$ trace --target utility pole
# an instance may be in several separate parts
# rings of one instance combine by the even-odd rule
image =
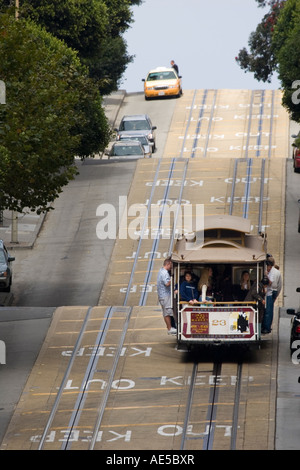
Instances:
[[[11,229],[11,243],[18,243],[18,219],[17,212],[13,211],[12,210],[11,216],[12,214]],[[15,0],[15,20],[17,21],[19,17],[19,0]]]

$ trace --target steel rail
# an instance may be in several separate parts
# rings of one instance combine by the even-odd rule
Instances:
[[[251,177],[252,171],[253,159],[248,157],[249,149],[250,135],[251,129],[253,112],[254,100],[254,91],[253,89],[251,96],[250,110],[247,134],[246,145],[246,149],[245,158],[236,159],[235,161],[233,178],[230,201],[229,214],[232,215],[234,206],[234,199],[236,184],[237,172],[239,163],[247,161],[246,180],[245,184],[244,197],[245,201],[243,207],[243,217],[248,219],[249,204],[251,188]],[[257,145],[256,157],[260,157],[260,148],[263,118],[264,103],[265,97],[265,93],[263,89],[260,96],[260,118],[258,126]],[[264,160],[262,160],[261,178],[260,197],[260,205],[258,221],[258,230],[261,231],[262,221],[263,188],[264,180]]]
[[[42,450],[46,438],[50,427],[54,418],[56,412],[65,386],[79,349],[84,332],[85,334],[86,327],[92,311],[93,307],[89,307],[86,316],[84,320],[80,331],[73,351],[71,356],[65,373],[60,386],[53,406],[48,419],[39,443],[38,450]]]
[[[95,425],[94,430],[89,449],[94,449],[96,442],[98,431],[102,421],[106,405],[109,395],[112,383],[118,363],[121,353],[129,323],[132,310],[132,307],[129,312],[124,326],[123,331],[115,357],[114,364],[112,368],[109,381],[101,405],[98,415],[97,421]],[[139,254],[148,216],[153,198],[155,188],[155,184],[153,184],[149,200],[148,202],[147,213],[144,220],[142,231],[139,241],[138,247],[135,256],[135,258],[125,298],[124,305],[127,304],[130,288],[133,278]],[[169,169],[168,180],[168,184],[166,190],[165,189],[164,201],[166,200],[170,189],[170,183],[173,173],[175,164],[175,160],[173,158]],[[148,273],[152,273],[152,266],[155,252],[159,241],[155,239],[150,262],[148,265]],[[184,175],[182,179],[180,194],[180,202],[181,200],[187,166],[187,162],[186,162]],[[161,160],[158,165],[155,176],[155,181],[157,181]],[[160,214],[159,229],[162,222],[162,214]],[[145,300],[140,301],[139,305],[144,305]],[[182,155],[185,142],[184,140],[181,153]],[[193,104],[196,96],[196,90],[193,99]],[[192,113],[192,109],[191,109],[189,121],[190,121]],[[145,284],[148,284],[148,279]]]
[[[204,438],[203,443],[203,450],[211,450],[213,446],[214,437],[215,429],[215,425],[217,409],[217,403],[219,395],[219,391],[217,378],[220,376],[222,368],[222,363],[214,363],[213,370],[214,382],[210,389],[209,402],[208,410],[207,411],[208,431]]]
[[[263,116],[264,108],[265,94],[265,90],[262,90],[261,99],[261,110],[259,122],[258,127],[258,133],[257,144],[256,157],[259,157],[261,153],[261,149],[259,148],[261,143],[262,135]]]
[[[240,159],[235,159],[234,170],[233,174],[233,178],[231,192],[230,200],[229,215],[232,215],[233,211],[234,203],[234,199],[236,184],[237,174],[238,164]]]
[[[271,110],[270,115],[271,115],[269,133],[269,139],[268,158],[267,156],[269,162],[270,161],[272,152],[272,148],[273,128],[274,118],[275,94],[275,90],[272,90]],[[265,160],[263,169],[262,167],[263,175],[261,182],[261,191],[260,202],[259,215],[258,232],[262,234],[262,219],[263,207],[264,189],[264,185],[262,181],[265,177]],[[268,173],[270,173],[270,164],[268,167]]]
[[[232,422],[231,435],[230,450],[236,450],[236,445],[238,426],[239,409],[240,401],[241,388],[242,376],[242,363],[238,363],[237,366],[237,374],[235,392],[234,404]]]
[[[68,430],[68,434],[65,433],[66,438],[62,446],[62,450],[66,450],[70,448],[71,444],[70,440],[73,430],[77,425],[80,419],[82,410],[83,410],[86,399],[87,398],[89,383],[92,379],[96,371],[96,367],[99,359],[98,353],[101,346],[105,340],[114,314],[121,311],[122,307],[108,307],[107,311],[108,313],[102,321],[99,330],[93,349],[93,352],[90,359],[85,372],[74,408],[73,412],[69,421]],[[128,312],[128,307],[124,307],[127,311],[127,315],[132,312],[129,310]]]
[[[251,179],[253,160],[248,157],[250,137],[252,122],[253,110],[255,94],[255,90],[253,90],[251,96],[251,105],[248,126],[246,149],[247,168],[245,188],[244,197],[245,200],[243,208],[243,217],[248,219],[249,203],[251,188]],[[260,94],[260,117],[258,126],[257,147],[260,145],[261,139],[262,120],[264,104],[264,90],[262,90]],[[259,147],[256,151],[256,158],[260,155]]]
[[[141,233],[139,240],[137,249],[135,253],[135,257],[131,271],[129,282],[126,291],[126,293],[123,305],[127,305],[128,300],[130,293],[130,289],[132,284],[139,255],[142,243],[143,238],[147,224],[149,214],[155,190],[155,184],[157,180],[160,167],[163,158],[160,158],[156,171],[154,179],[152,186],[151,193],[148,202],[147,209],[142,228]],[[193,109],[196,97],[197,91],[195,89],[193,96],[192,102],[187,125],[182,145],[181,147],[180,158],[182,158],[184,150],[185,143],[187,138],[188,129],[191,121]],[[169,169],[168,175],[170,175],[171,168],[174,166],[174,162],[178,159],[173,158],[171,162]],[[150,260],[154,258],[154,254],[152,249],[152,254]],[[142,295],[140,299],[140,305],[142,301],[143,303]]]
[[[172,178],[174,170],[175,164],[175,158],[173,158],[169,169],[168,178],[168,183],[165,190],[163,198],[163,202],[162,207],[159,212],[159,217],[157,231],[156,235],[153,241],[151,251],[151,255],[149,259],[145,278],[144,283],[145,288],[141,294],[139,302],[139,306],[144,306],[146,302],[147,296],[147,287],[151,279],[154,260],[154,254],[157,250],[159,245],[159,241],[161,237],[160,232],[162,224],[164,212],[165,208],[167,205],[166,201],[170,190],[170,182]]]
[[[181,440],[180,450],[184,450],[187,441],[200,439],[203,441],[202,450],[212,450],[214,442],[215,436],[216,422],[218,409],[219,389],[218,382],[222,369],[222,362],[215,362],[213,365],[213,373],[214,381],[209,390],[209,404],[207,408],[206,423],[207,421],[206,429],[202,437],[189,437],[187,436],[195,393],[195,388],[198,369],[198,362],[194,362],[193,366],[187,399],[185,415]],[[235,450],[237,441],[238,423],[241,390],[242,376],[242,362],[237,362],[237,371],[234,394],[234,403],[232,413],[232,421],[230,441],[230,450]]]
[[[124,323],[122,332],[117,351],[116,352],[114,361],[113,366],[111,370],[110,376],[100,408],[98,414],[97,420],[94,429],[89,448],[89,450],[93,450],[97,439],[98,431],[102,421],[105,409],[109,396],[116,370],[122,351],[123,346],[125,338],[128,328],[133,308],[131,306],[127,314],[126,319]]]
[[[187,431],[190,419],[191,412],[194,393],[196,379],[197,375],[198,368],[198,364],[196,361],[193,366],[192,374],[191,379],[188,396],[186,408],[185,418],[183,428],[181,443],[180,450],[184,450],[186,440],[188,439],[187,436]]]
[[[201,126],[201,118],[203,117],[204,111],[204,106],[207,98],[208,90],[206,89],[205,88],[202,100],[201,107],[196,128],[196,132],[194,141],[191,156],[189,157],[193,158],[195,157],[195,153],[196,145],[198,141],[198,136]]]
[[[215,105],[217,96],[218,90],[214,90],[214,95],[213,102],[210,115],[209,124],[207,131],[206,141],[205,144],[205,148],[203,157],[206,158],[207,154],[207,152],[210,136],[210,132],[211,130],[213,117],[215,109]]]
[[[185,147],[185,143],[187,139],[187,135],[191,120],[195,101],[197,92],[197,90],[194,90],[194,92],[192,102],[188,119],[188,124],[187,124],[184,136],[182,145],[181,147],[180,158],[183,158],[184,149]]]
[[[261,177],[260,175],[261,180],[260,187],[260,200],[259,205],[258,224],[258,233],[261,233],[262,231],[262,223],[263,205],[264,191],[265,167],[265,159],[262,159],[261,172]]]
[[[61,447],[62,450],[67,450],[71,448],[71,443],[70,439],[74,428],[78,425],[84,406],[88,390],[89,382],[96,370],[95,368],[98,361],[98,352],[107,334],[112,317],[115,312],[120,310],[121,307],[108,307],[98,333],[92,355],[86,368],[78,396],[68,425],[64,435],[65,439]],[[77,340],[64,376],[58,391],[54,404],[40,440],[38,450],[42,450],[50,428],[57,411],[66,383],[74,364],[82,339],[84,333],[93,307],[89,307],[88,311],[78,336]],[[133,307],[126,307],[127,313],[122,332],[110,374],[105,393],[101,400],[100,406],[97,419],[91,441],[90,448],[93,448],[97,438],[97,434],[101,423],[108,398],[115,375],[115,373],[122,350]]]
[[[151,205],[153,197],[155,190],[155,185],[157,181],[161,163],[162,159],[160,159],[157,166],[151,190],[150,196],[148,202],[146,216],[145,216],[140,236],[137,249],[135,253],[135,256],[133,264],[131,271],[130,277],[126,291],[125,300],[124,298],[123,306],[127,306],[128,299],[130,292],[131,286],[133,279],[137,262],[138,260],[139,254],[141,247],[142,242],[145,231],[149,213],[150,213]]]
[[[141,294],[139,302],[139,306],[145,306],[148,295],[147,287],[152,277],[152,271],[154,260],[154,253],[157,251],[161,237],[160,232],[163,220],[164,211],[166,206],[166,201],[170,188],[170,183],[175,164],[180,159],[173,159],[168,173],[168,183],[164,195],[162,209],[160,210],[157,230],[157,234],[153,242],[151,250],[151,255],[149,259],[146,273],[144,283],[145,288]],[[176,225],[178,217],[180,204],[181,204],[183,191],[185,182],[189,159],[186,158],[184,170],[182,175],[179,193],[179,197],[177,199],[177,208],[174,220],[171,239],[168,251],[168,254],[170,254],[172,242],[176,229]],[[196,97],[196,89],[193,95],[193,97],[187,125],[181,149],[180,158],[181,160],[186,143],[188,129],[192,118],[192,113]],[[207,93],[206,89],[202,101],[202,106],[206,99]],[[203,112],[203,107],[201,107],[199,114],[199,122]],[[194,141],[194,146],[198,139],[198,133],[196,133],[196,137]],[[197,129],[199,127],[198,123]]]
[[[274,108],[275,94],[275,90],[272,90],[271,110],[270,128],[269,133],[269,144],[268,159],[270,159],[271,158],[272,146],[273,128],[274,116]]]
[[[182,198],[184,186],[184,183],[186,179],[187,169],[188,169],[189,159],[187,159],[185,163],[180,190],[177,207],[176,213],[174,217],[173,227],[172,232],[170,239],[170,242],[168,252],[168,256],[171,256],[172,250],[172,241],[175,239],[176,235],[176,230],[179,212],[181,205]]]

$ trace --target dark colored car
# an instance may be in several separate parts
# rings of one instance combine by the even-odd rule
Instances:
[[[296,309],[287,309],[287,314],[292,315],[291,323],[290,336],[290,344],[291,354],[299,348],[300,348],[300,307],[296,313]],[[300,293],[300,287],[299,287],[295,290]]]
[[[6,292],[10,292],[12,281],[12,268],[11,264],[15,259],[15,257],[10,256],[2,240],[0,240],[0,289]]]

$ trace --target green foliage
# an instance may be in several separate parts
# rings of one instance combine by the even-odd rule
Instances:
[[[54,201],[64,187],[75,176],[74,154],[87,154],[92,146],[96,151],[95,142],[88,148],[86,131],[96,116],[98,134],[94,136],[101,141],[103,149],[109,138],[107,123],[102,110],[99,94],[92,82],[88,79],[86,70],[80,62],[75,52],[32,22],[21,20],[15,22],[12,16],[0,14],[0,76],[6,86],[6,104],[0,106],[0,205],[2,209],[7,208],[22,211],[25,206],[38,211],[49,211],[49,204]]]
[[[46,211],[68,182],[73,179],[77,171],[74,162],[74,155],[84,158],[103,151],[109,142],[111,132],[102,107],[101,94],[107,94],[116,89],[127,65],[133,58],[127,54],[127,47],[122,35],[132,22],[131,6],[141,4],[142,0],[20,0],[19,20],[15,21],[14,3],[9,0],[0,0],[0,78],[6,84],[6,104],[0,107],[0,207],[21,211],[26,207],[38,211]]]
[[[250,54],[245,48],[240,51],[237,61],[243,70],[253,72],[257,80],[270,81],[271,74],[276,70],[282,86],[283,94],[283,98],[282,102],[290,114],[291,118],[297,122],[300,122],[300,49],[300,0],[284,0],[278,1],[256,0],[260,6],[270,6],[270,10],[268,14],[264,16],[263,20],[258,26],[255,32],[251,34],[249,42],[250,48]],[[300,145],[300,138],[295,144]]]
[[[104,36],[109,25],[107,7],[103,2],[99,0],[22,0],[20,6],[20,18],[31,18],[35,23],[41,25],[54,36],[66,42],[68,46],[78,51],[79,55],[84,54],[93,54],[98,50],[99,44]]]
[[[281,82],[283,90],[283,104],[288,110],[293,120],[300,122],[300,106],[298,102],[298,97],[297,88],[299,89],[300,81],[300,50],[299,46],[300,42],[300,0],[287,0],[285,5],[279,17],[274,33],[273,41],[277,51],[278,71],[279,78]]]
[[[131,5],[138,5],[142,2],[138,0],[22,0],[20,4],[20,18],[29,18],[43,27],[54,36],[62,40],[70,47],[76,50],[80,59],[89,69],[91,77],[96,80],[101,95],[108,94],[117,89],[120,80],[128,64],[132,61],[133,57],[127,54],[127,45],[122,35],[129,27],[132,21]]]
[[[276,48],[273,43],[273,32],[280,12],[286,1],[287,0],[272,0],[268,1],[264,0],[256,0],[261,8],[268,6],[271,8],[258,25],[255,31],[251,33],[248,43],[249,51],[245,48],[240,50],[236,60],[240,67],[246,72],[250,72],[254,73],[254,77],[259,81],[270,82],[273,74],[277,69]]]

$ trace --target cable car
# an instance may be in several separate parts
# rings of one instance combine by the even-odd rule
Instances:
[[[174,290],[173,305],[175,317],[177,321],[177,339],[178,347],[186,345],[189,350],[194,346],[205,345],[225,345],[241,344],[254,346],[259,344],[261,339],[261,321],[258,300],[249,300],[249,291],[254,284],[257,293],[259,281],[264,277],[267,252],[266,236],[262,234],[251,234],[251,222],[247,219],[230,215],[205,216],[203,230],[186,235],[175,240],[172,253]],[[205,274],[209,274],[210,283],[201,284],[201,280]],[[244,276],[244,288],[240,283]]]

